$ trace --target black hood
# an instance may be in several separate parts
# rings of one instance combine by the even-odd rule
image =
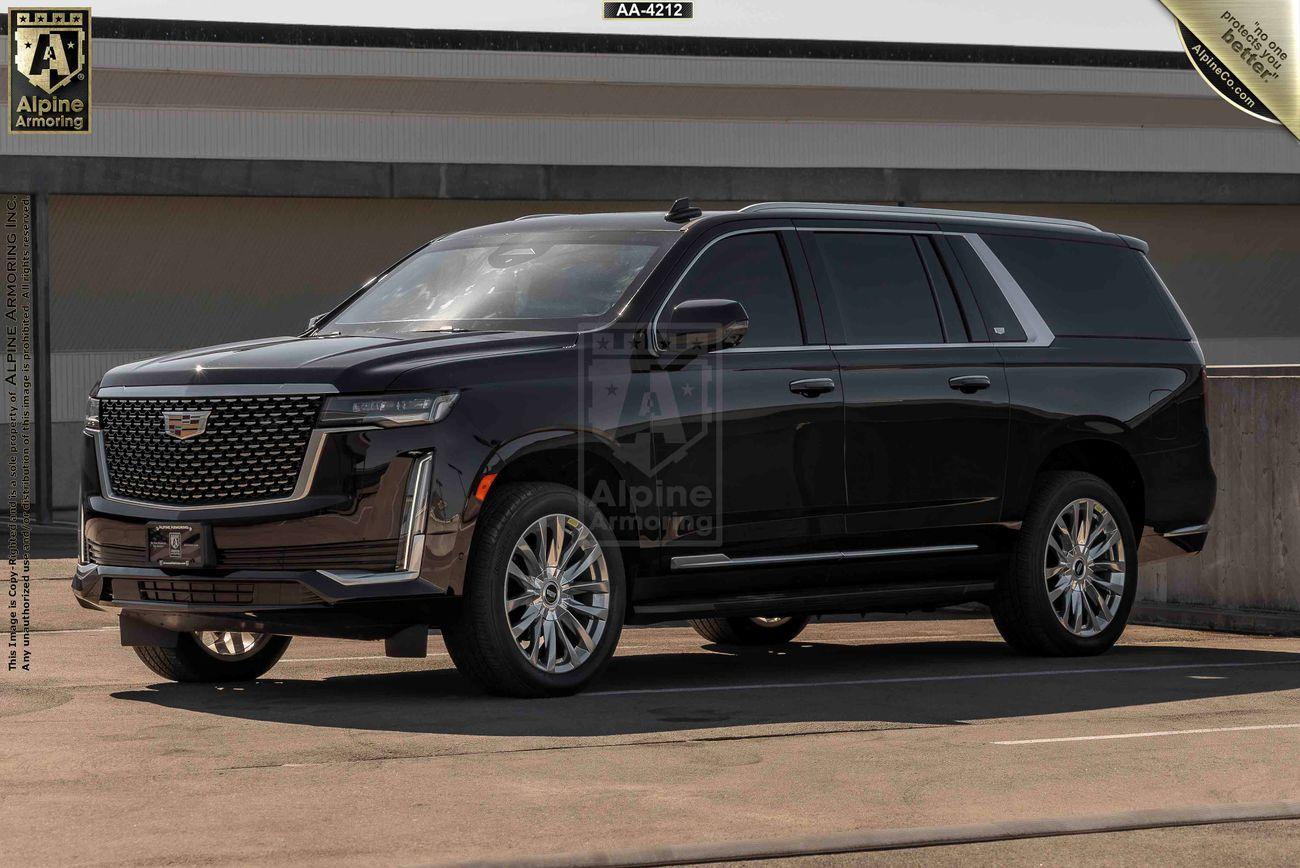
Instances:
[[[370,336],[278,337],[209,347],[175,353],[113,368],[102,379],[101,386],[269,384],[302,383],[334,385],[340,392],[383,392],[395,378],[411,368],[475,357],[573,345],[574,334],[549,332],[476,332],[425,334],[414,336]]]

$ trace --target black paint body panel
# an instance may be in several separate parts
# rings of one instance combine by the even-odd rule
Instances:
[[[482,502],[474,495],[485,477],[496,473],[496,484],[539,478],[583,488],[606,511],[620,539],[631,584],[629,621],[656,621],[693,613],[785,614],[927,607],[985,598],[1005,565],[1039,471],[1063,461],[1090,461],[1118,487],[1145,534],[1142,557],[1200,549],[1204,535],[1164,541],[1163,532],[1208,523],[1216,495],[1205,420],[1205,375],[1199,349],[1190,341],[1058,337],[1047,347],[989,342],[976,310],[967,311],[960,335],[946,322],[949,345],[910,348],[847,346],[828,310],[828,290],[806,258],[800,233],[820,226],[926,232],[979,232],[985,225],[956,219],[827,219],[736,212],[709,214],[680,228],[678,242],[616,317],[580,332],[423,335],[412,339],[299,336],[200,350],[113,369],[101,386],[317,383],[348,393],[460,391],[458,403],[439,424],[330,434],[310,490],[299,501],[186,512],[113,500],[101,489],[93,438],[86,436],[82,498],[87,543],[130,548],[150,521],[188,519],[210,525],[217,549],[283,549],[378,544],[400,535],[406,486],[418,456],[433,455],[421,574],[380,584],[349,585],[299,560],[296,570],[168,572],[173,579],[300,583],[320,600],[308,607],[229,611],[196,603],[150,604],[113,598],[114,583],[158,579],[159,571],[121,564],[81,564],[73,588],[85,605],[116,606],[171,629],[240,624],[271,631],[372,638],[445,618],[462,592]],[[647,329],[694,258],[720,234],[761,230],[781,233],[804,326],[805,346],[655,357],[645,351]],[[957,550],[676,570],[672,559],[724,554],[735,559],[939,547]],[[665,228],[661,214],[538,217],[534,228],[594,227],[606,219],[623,228]],[[664,489],[711,485],[712,527]],[[790,381],[829,378],[834,390],[811,396],[791,392]],[[988,387],[970,395],[951,387],[951,378],[987,377]],[[1052,227],[1036,230],[1050,237],[1082,238],[1084,231]],[[971,299],[959,283],[944,316]],[[654,413],[640,412],[644,395],[656,395]],[[1115,236],[1093,233],[1085,240],[1124,244]]]

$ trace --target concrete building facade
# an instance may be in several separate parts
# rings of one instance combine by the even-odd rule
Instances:
[[[337,28],[98,19],[94,23],[93,134],[0,136],[0,192],[31,195],[35,284],[39,505],[44,517],[64,518],[76,502],[76,455],[85,395],[106,368],[171,349],[302,330],[304,322],[400,254],[448,230],[543,211],[655,209],[682,195],[709,207],[780,199],[901,203],[1012,211],[1079,218],[1144,238],[1215,364],[1300,363],[1300,309],[1293,286],[1300,271],[1300,145],[1284,130],[1247,117],[1210,92],[1181,54],[1023,48]]]

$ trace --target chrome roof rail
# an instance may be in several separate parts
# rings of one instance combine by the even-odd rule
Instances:
[[[986,222],[1015,223],[1066,227],[1101,232],[1095,225],[1081,221],[1067,219],[996,213],[886,205],[798,202],[764,202],[748,205],[738,210],[745,212],[792,211],[823,214],[842,213],[869,215],[881,217],[900,216],[937,219],[946,218]]]

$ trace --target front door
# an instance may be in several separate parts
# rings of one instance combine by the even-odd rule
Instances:
[[[798,580],[789,556],[830,550],[843,531],[844,487],[842,394],[836,360],[824,341],[820,315],[794,231],[744,231],[715,238],[689,267],[663,307],[665,314],[682,301],[711,298],[739,300],[749,316],[749,330],[738,347],[700,354],[664,364],[660,370],[673,406],[660,409],[653,424],[656,468],[664,521],[664,566],[684,593],[725,590],[733,580],[737,591],[781,587]],[[696,577],[711,576],[707,590]]]

